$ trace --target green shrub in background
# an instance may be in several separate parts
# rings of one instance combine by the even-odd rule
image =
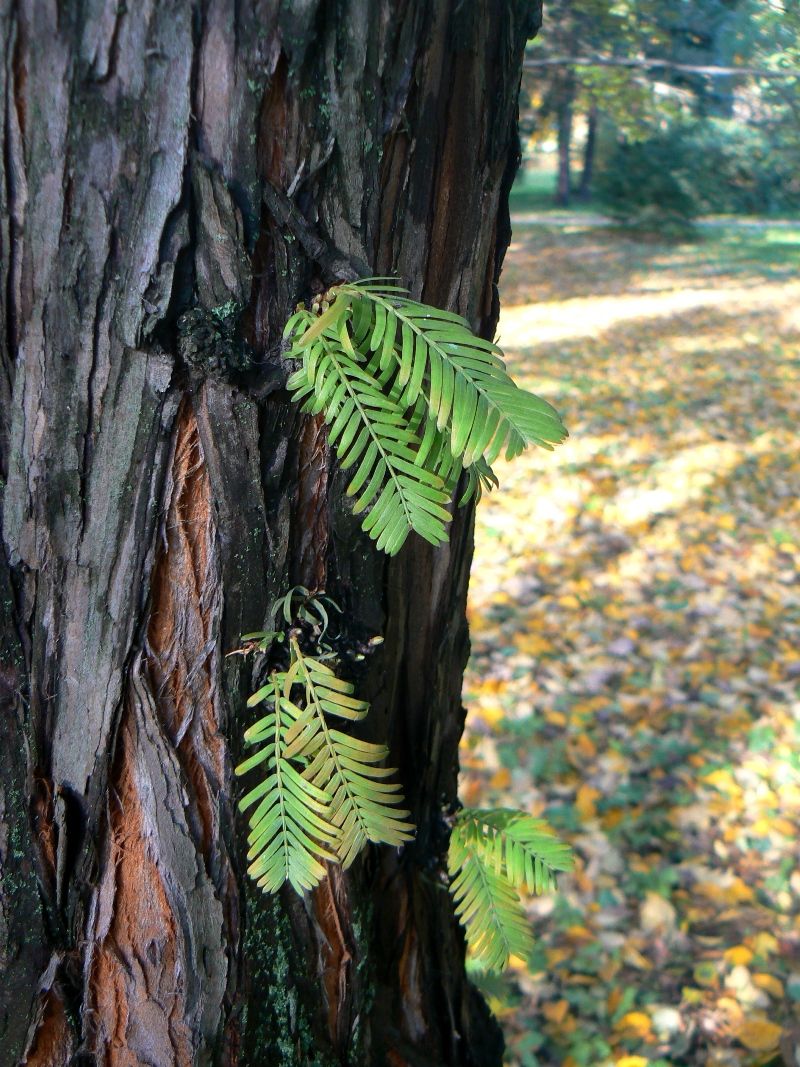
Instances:
[[[702,213],[773,215],[796,213],[800,205],[800,155],[796,144],[787,142],[780,128],[749,126],[735,120],[711,119],[676,128],[675,147],[691,160],[692,185]]]
[[[613,218],[663,230],[688,228],[699,214],[746,214],[765,215],[796,214],[800,206],[800,155],[796,144],[786,142],[779,129],[751,127],[733,119],[707,119],[675,122],[657,135],[633,143],[619,138],[613,129],[605,129],[599,152],[595,190],[598,199]]]
[[[692,221],[700,212],[692,180],[692,170],[686,157],[675,152],[674,139],[670,131],[639,141],[617,140],[606,131],[600,148],[595,185],[596,197],[611,216],[620,222],[661,231],[681,233],[691,228]]]

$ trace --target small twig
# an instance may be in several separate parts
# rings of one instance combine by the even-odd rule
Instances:
[[[310,258],[321,267],[327,276],[334,281],[355,281],[370,273],[367,265],[355,265],[345,254],[318,235],[289,197],[270,183],[266,181],[263,188],[263,201],[274,218],[284,227],[288,228],[297,239]]]
[[[699,65],[679,63],[668,60],[598,56],[558,56],[552,57],[525,59],[523,66],[526,71],[547,67],[569,66],[576,67],[613,67],[648,70],[665,70],[669,72],[696,74],[713,77],[748,76],[770,79],[795,78],[800,77],[800,68],[762,68],[758,67]]]

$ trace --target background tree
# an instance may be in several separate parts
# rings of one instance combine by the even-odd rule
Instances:
[[[523,96],[523,128],[535,142],[554,136],[557,142],[556,201],[564,206],[576,190],[584,199],[589,195],[596,151],[616,140],[632,144],[668,134],[684,138],[688,126],[699,132],[704,142],[700,158],[690,162],[696,171],[707,157],[708,189],[720,186],[719,154],[737,156],[736,170],[750,155],[763,162],[757,184],[769,184],[768,170],[780,170],[782,185],[791,185],[790,173],[796,157],[797,3],[761,4],[747,0],[686,0],[673,4],[582,0],[574,4],[550,0],[546,8],[554,23],[551,31],[529,45],[525,66],[531,81]],[[576,184],[570,173],[576,128],[583,143],[584,157],[581,178]],[[703,190],[696,197],[699,210],[728,210],[722,204],[705,205]],[[740,206],[738,210],[769,210],[770,197],[761,195],[762,206]],[[691,151],[671,144],[668,151],[682,158]],[[739,184],[734,173],[728,180],[734,185],[751,183],[749,179]],[[691,150],[701,150],[694,137]],[[662,166],[654,157],[653,170]],[[764,143],[755,150],[754,139]]]
[[[617,216],[685,229],[685,222],[698,214],[794,215],[798,201],[800,144],[797,134],[797,5],[754,5],[740,0],[735,4],[697,2],[674,9],[670,23],[671,58],[666,66],[649,70],[655,84],[683,93],[684,103],[671,113],[657,108],[658,121],[639,135],[608,122],[601,143],[596,190],[606,209]]]
[[[392,562],[376,552],[348,508],[320,419],[301,416],[284,391],[281,329],[297,302],[343,278],[369,273],[399,275],[424,301],[461,312],[486,337],[498,318],[496,281],[509,236],[507,196],[518,160],[516,112],[523,47],[538,25],[537,4],[408,0],[232,4],[229,0],[67,3],[0,4],[3,181],[0,185],[0,465],[2,504],[0,692],[3,763],[0,778],[0,1031],[4,1059],[34,1067],[74,1064],[499,1064],[499,1032],[464,976],[464,941],[443,885],[449,821],[456,799],[461,674],[468,648],[464,609],[471,550],[471,512],[455,514],[449,546],[437,551],[414,538]],[[246,883],[232,769],[259,664],[226,653],[265,622],[270,601],[295,583],[328,590],[344,607],[344,632],[376,735],[389,741],[418,831],[412,847],[371,851],[345,876],[336,868],[311,896],[263,897]]]
[[[638,72],[620,67],[585,67],[572,62],[575,58],[602,57],[612,60],[636,54],[649,53],[666,38],[657,18],[659,4],[653,0],[642,3],[584,0],[574,3],[563,0],[548,0],[546,7],[548,33],[528,47],[527,61],[531,66],[524,83],[531,105],[523,110],[522,129],[537,138],[554,129],[557,141],[557,173],[555,199],[562,206],[569,204],[574,184],[571,166],[575,122],[578,115],[585,116],[587,133],[579,191],[585,198],[589,191],[600,113],[612,117],[626,128],[637,131],[647,124],[653,109],[653,85]]]

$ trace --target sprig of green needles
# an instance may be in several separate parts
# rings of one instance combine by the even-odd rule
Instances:
[[[342,469],[354,470],[346,494],[355,498],[354,513],[366,513],[362,527],[388,555],[397,553],[412,530],[436,546],[446,541],[452,499],[463,473],[465,486],[460,504],[498,483],[490,465],[502,454],[511,459],[533,444],[550,449],[568,435],[557,412],[548,402],[518,387],[507,372],[500,348],[475,334],[462,316],[417,302],[392,278],[373,278],[334,286],[308,308],[300,305],[283,332],[290,343],[286,356],[303,362],[286,383],[295,400],[310,414],[322,414]]]
[[[363,721],[369,705],[355,696],[353,684],[336,676],[337,656],[327,635],[330,610],[340,611],[331,597],[296,586],[272,605],[275,629],[245,635],[246,646],[236,651],[267,653],[282,644],[283,664],[270,670],[266,682],[248,699],[248,707],[260,706],[264,713],[244,734],[244,740],[256,750],[235,769],[238,776],[262,767],[264,777],[240,799],[240,810],[249,811],[248,872],[262,889],[273,894],[287,882],[299,893],[313,889],[326,875],[325,862],[349,867],[369,841],[399,847],[412,839],[414,830],[392,770],[384,766],[388,747],[359,739],[349,729]],[[555,873],[571,867],[571,852],[543,821],[511,809],[461,809],[453,821],[448,857],[449,887],[473,955],[489,969],[502,969],[511,955],[526,956],[531,948],[531,933],[518,892],[540,893],[554,887]]]

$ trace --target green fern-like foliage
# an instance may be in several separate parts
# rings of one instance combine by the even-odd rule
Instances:
[[[506,966],[511,955],[527,957],[532,949],[532,935],[518,892],[540,893],[555,888],[555,873],[572,868],[572,854],[570,848],[558,839],[546,823],[514,809],[462,809],[452,829],[447,865],[451,878],[450,889],[473,956],[489,970],[499,970]]]
[[[337,286],[309,310],[301,307],[288,321],[284,334],[292,341],[287,356],[302,360],[302,365],[289,379],[287,386],[306,412],[324,415],[342,469],[354,471],[346,492],[355,498],[355,512],[368,511],[362,526],[389,555],[398,552],[412,529],[435,546],[447,539],[448,508],[463,471],[468,485],[461,502],[498,483],[490,466],[501,453],[512,459],[532,443],[549,449],[564,439],[567,433],[555,409],[542,399],[517,387],[507,372],[499,347],[473,334],[465,318],[415,301],[393,279],[369,279]]]
[[[242,798],[239,806],[242,811],[257,805],[250,815],[248,843],[248,872],[267,892],[275,892],[288,880],[298,893],[312,888],[326,875],[321,860],[336,860],[336,855],[326,843],[336,841],[336,832],[329,818],[330,795],[309,781],[287,755],[286,736],[302,717],[302,710],[284,696],[285,680],[276,673],[257,695],[263,700],[271,702],[271,711],[246,732],[245,741],[262,746],[256,753],[236,768],[236,774],[242,774],[267,761],[268,773],[262,781]]]
[[[382,765],[389,752],[385,746],[366,742],[333,727],[330,720],[360,721],[367,714],[368,705],[354,696],[352,684],[339,678],[322,657],[304,653],[296,635],[289,635],[289,668],[272,672],[267,682],[248,701],[249,707],[264,703],[267,713],[244,733],[245,740],[258,750],[235,769],[240,776],[266,763],[266,776],[240,800],[240,810],[249,811],[248,872],[266,892],[275,892],[287,881],[300,893],[317,885],[326,874],[322,861],[334,861],[348,867],[368,841],[399,846],[413,837],[413,827],[406,820],[409,813],[401,808],[400,786],[388,780],[394,772]]]

